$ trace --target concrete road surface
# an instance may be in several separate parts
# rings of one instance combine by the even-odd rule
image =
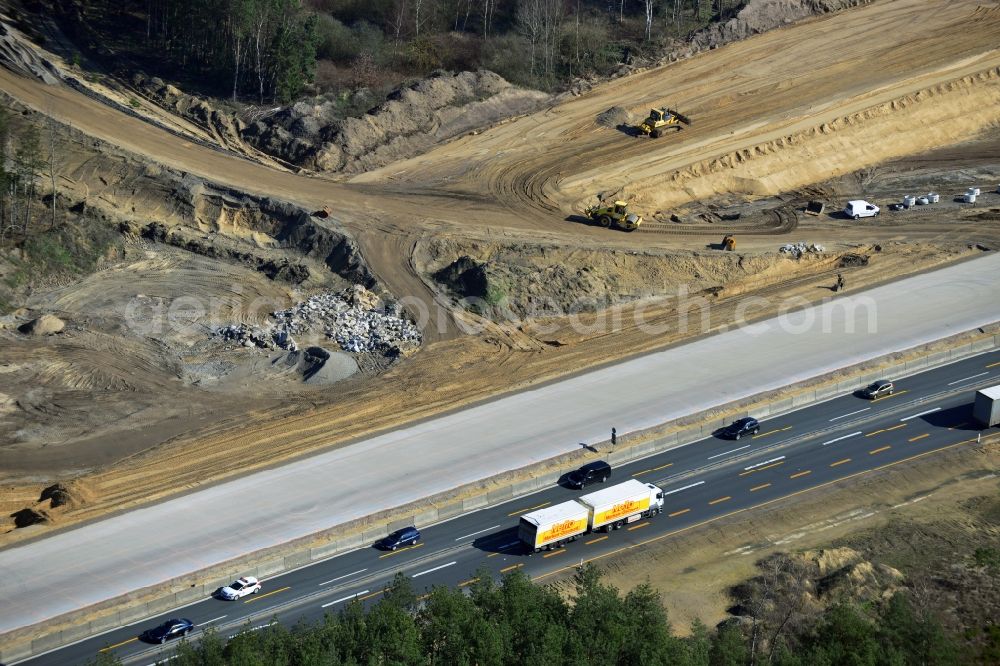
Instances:
[[[736,399],[777,388],[865,360],[1000,320],[1000,254],[988,256],[812,307],[782,321],[774,319],[631,360],[366,440],[357,444],[249,476],[0,552],[0,633],[26,625],[385,509],[578,448],[580,443],[606,440],[614,424],[620,435]]]

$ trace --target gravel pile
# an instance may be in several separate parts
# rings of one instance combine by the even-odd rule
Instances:
[[[420,345],[421,335],[414,323],[404,317],[398,306],[383,307],[376,295],[357,285],[339,294],[328,293],[316,295],[288,309],[272,313],[273,323],[263,327],[236,324],[217,329],[216,335],[226,340],[248,347],[296,351],[298,347],[294,338],[303,334],[322,332],[327,338],[335,341],[345,351],[355,353],[377,352],[394,353]]]

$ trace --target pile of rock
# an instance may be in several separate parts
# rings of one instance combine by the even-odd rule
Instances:
[[[825,246],[817,244],[811,243],[798,242],[785,244],[779,248],[779,252],[789,254],[796,258],[798,258],[807,253],[818,253],[825,252]]]
[[[358,285],[339,294],[329,293],[316,295],[288,309],[272,313],[273,322],[264,327],[236,324],[221,328],[216,332],[218,336],[246,347],[273,349],[298,350],[294,336],[321,332],[328,338],[336,341],[343,350],[354,353],[378,352],[393,353],[418,346],[422,336],[414,323],[405,318],[398,305],[384,306],[376,295]]]
[[[275,332],[243,323],[230,325],[216,330],[215,334],[224,340],[234,342],[241,346],[251,348],[255,347],[273,349],[278,347],[275,340]]]

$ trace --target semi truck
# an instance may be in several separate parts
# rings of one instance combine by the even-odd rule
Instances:
[[[556,548],[575,540],[581,535],[596,531],[611,531],[624,525],[661,513],[664,501],[663,491],[659,487],[633,479],[623,483],[603,489],[557,505],[525,514],[520,518],[518,533],[520,540],[534,552]]]
[[[982,427],[989,428],[1000,424],[1000,385],[982,389],[976,392],[973,408],[973,417]]]

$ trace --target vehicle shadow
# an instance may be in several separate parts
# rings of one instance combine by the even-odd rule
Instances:
[[[599,226],[596,222],[589,217],[584,215],[572,214],[563,219],[566,221],[582,224],[589,226]]]
[[[644,133],[636,127],[638,126],[621,123],[614,128],[624,134],[633,137],[637,137],[644,136]]]
[[[921,416],[919,420],[923,421],[932,427],[963,431],[977,432],[985,429],[973,418],[973,404],[968,403]]]
[[[501,553],[507,555],[524,555],[529,554],[526,545],[518,538],[518,528],[515,526],[477,538],[472,543],[473,547],[484,552],[491,553]]]

